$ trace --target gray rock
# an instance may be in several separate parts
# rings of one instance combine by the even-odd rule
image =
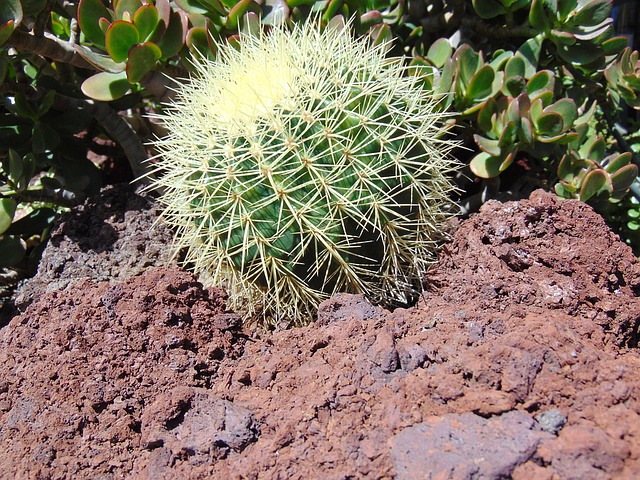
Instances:
[[[515,467],[528,461],[536,451],[538,445],[543,439],[551,437],[547,433],[534,430],[535,420],[525,413],[518,411],[511,411],[502,415],[488,419],[469,413],[448,415],[430,418],[426,422],[405,428],[391,439],[391,453],[396,472],[396,480],[433,479],[451,479],[488,480],[509,478]]]

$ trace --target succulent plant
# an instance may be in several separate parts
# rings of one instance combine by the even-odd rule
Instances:
[[[187,261],[193,262],[197,271],[210,274],[215,282],[226,282],[234,308],[249,302],[248,316],[259,306],[275,321],[286,319],[300,324],[310,320],[320,301],[336,291],[363,292],[372,300],[387,305],[404,305],[418,292],[427,264],[433,260],[444,222],[452,213],[448,195],[455,189],[448,176],[458,165],[448,154],[454,143],[444,138],[443,115],[435,109],[436,100],[423,90],[419,77],[409,76],[401,59],[386,59],[386,44],[371,46],[366,38],[354,39],[340,22],[332,22],[322,31],[310,21],[289,28],[273,28],[272,32],[240,35],[238,48],[219,44],[217,61],[198,59],[195,78],[179,88],[176,100],[159,116],[170,133],[154,142],[161,153],[153,186],[160,188],[165,220],[177,229],[176,247],[188,247]]]

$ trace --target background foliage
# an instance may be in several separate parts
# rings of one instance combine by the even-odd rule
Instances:
[[[104,182],[130,180],[145,173],[146,141],[163,130],[144,117],[171,97],[173,83],[188,76],[193,56],[216,57],[217,44],[237,42],[238,33],[317,16],[325,24],[338,15],[351,20],[356,35],[369,35],[374,43],[392,40],[392,54],[405,55],[427,90],[440,97],[440,108],[454,112],[455,132],[465,146],[457,154],[469,167],[457,180],[465,193],[458,200],[465,212],[472,212],[489,197],[525,195],[536,186],[552,190],[564,198],[578,198],[595,206],[640,254],[638,161],[634,152],[640,144],[630,112],[640,109],[640,59],[625,37],[615,36],[610,0],[111,0],[1,0],[0,5],[0,88],[4,100],[0,108],[0,264],[6,272],[26,274],[35,268],[41,247],[57,213],[97,191]]]

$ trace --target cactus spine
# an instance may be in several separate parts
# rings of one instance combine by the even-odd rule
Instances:
[[[212,282],[226,285],[233,308],[248,307],[248,316],[259,308],[273,320],[286,319],[298,324],[308,322],[323,299],[336,292],[365,293],[372,301],[388,305],[406,304],[417,292],[427,265],[433,261],[443,223],[448,217],[449,194],[454,188],[447,175],[457,168],[457,162],[449,157],[452,144],[443,138],[443,114],[435,110],[435,100],[425,93],[416,77],[409,76],[400,59],[387,59],[385,45],[372,47],[367,39],[353,39],[346,28],[326,28],[323,32],[309,22],[289,28],[275,28],[268,33],[242,36],[239,50],[221,44],[217,61],[197,60],[195,77],[179,88],[176,99],[159,117],[170,133],[155,142],[161,154],[155,185],[160,188],[165,220],[176,229],[176,247],[187,249],[187,261],[193,262],[197,271],[209,274]]]

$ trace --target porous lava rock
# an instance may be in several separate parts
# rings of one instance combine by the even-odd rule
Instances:
[[[640,478],[640,357],[637,346],[640,317],[640,267],[637,260],[590,207],[539,191],[519,202],[488,202],[478,214],[460,224],[426,278],[426,289],[416,306],[391,312],[369,304],[361,295],[336,295],[321,305],[317,322],[306,327],[256,335],[240,328],[237,315],[225,310],[223,291],[206,289],[178,267],[151,269],[126,280],[97,281],[85,279],[63,290],[45,293],[0,331],[0,470],[9,478],[161,478],[314,478],[597,479],[631,479]]]
[[[46,292],[62,290],[81,279],[104,280],[123,280],[139,274],[152,267],[175,265],[172,249],[168,248],[172,240],[172,233],[157,220],[158,209],[149,197],[136,191],[131,184],[108,185],[96,196],[63,215],[45,247],[36,275],[20,286],[15,297],[15,305],[22,311],[34,300]]]

